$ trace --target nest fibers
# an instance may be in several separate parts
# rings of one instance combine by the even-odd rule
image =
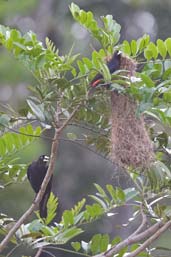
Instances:
[[[111,92],[111,105],[112,111],[111,118],[112,122],[111,137],[111,143],[112,141],[111,150],[111,156],[112,160],[120,166],[125,167],[131,166],[132,168],[136,168],[140,167],[142,168],[146,168],[150,167],[150,164],[154,161],[154,157],[153,146],[146,129],[143,114],[137,117],[136,113],[137,107],[137,103],[127,95],[118,94],[117,92]],[[135,71],[136,67],[136,63],[131,59],[127,57],[121,55],[120,64],[120,70],[127,70],[127,76],[134,76]]]

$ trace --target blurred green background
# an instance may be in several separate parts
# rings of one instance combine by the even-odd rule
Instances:
[[[24,33],[30,30],[34,31],[37,35],[39,40],[45,42],[45,37],[49,37],[55,44],[59,50],[60,54],[68,53],[74,43],[74,52],[86,56],[90,56],[92,49],[98,49],[99,46],[90,38],[88,33],[73,20],[68,7],[72,1],[66,0],[42,0],[38,1],[34,0],[25,1],[15,0],[0,0],[0,23],[7,26],[18,29]],[[95,191],[93,183],[98,183],[103,186],[107,183],[118,185],[128,186],[129,182],[124,179],[124,175],[114,167],[110,161],[84,147],[61,140],[53,186],[53,191],[59,198],[59,211],[57,219],[59,219],[61,213],[64,209],[71,208],[76,201]],[[80,7],[93,12],[99,21],[100,16],[108,14],[112,14],[114,18],[122,27],[121,36],[121,40],[128,39],[126,40],[136,39],[146,33],[150,34],[152,41],[158,38],[165,39],[171,35],[171,0],[80,0],[74,2],[80,6]],[[10,103],[14,109],[23,108],[24,102],[29,93],[27,87],[36,83],[32,75],[22,64],[18,62],[8,53],[4,49],[0,48],[0,104]],[[27,181],[22,184],[12,185],[1,191],[0,198],[0,211],[17,219],[29,206],[35,195]],[[131,214],[131,209],[123,208],[120,215],[106,219],[106,218],[94,225],[94,232],[109,233],[112,237],[119,234],[125,238],[134,227],[122,228],[118,226],[123,220],[127,221]],[[50,142],[39,140],[19,154],[23,162],[28,163],[35,159],[41,154],[50,152]],[[26,245],[25,248],[16,250],[12,256],[20,257],[22,251],[27,249]],[[91,225],[84,239],[85,241],[93,231]],[[78,127],[69,127],[68,130],[79,131]],[[59,252],[54,256],[65,256],[64,253]],[[42,253],[42,257],[49,256]]]

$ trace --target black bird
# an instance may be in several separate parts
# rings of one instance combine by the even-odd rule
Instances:
[[[38,159],[39,160],[34,161],[28,166],[27,173],[27,177],[32,187],[36,194],[38,193],[41,187],[41,185],[47,172],[48,167],[49,157],[45,155],[41,155]],[[52,182],[52,177],[51,177],[46,188],[45,192],[39,205],[40,215],[41,218],[46,218],[47,216],[47,202],[49,198],[51,192]]]
[[[116,51],[113,55],[112,57],[107,63],[108,68],[111,74],[117,70],[119,70],[120,66],[120,64],[121,54]],[[103,79],[103,75],[99,73],[98,73],[91,82],[91,84],[90,82],[91,87],[95,88],[97,86],[101,83]],[[106,86],[110,86],[106,84],[105,86],[108,87]]]

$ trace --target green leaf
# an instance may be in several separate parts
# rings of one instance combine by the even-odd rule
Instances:
[[[167,103],[171,103],[171,90],[169,90],[163,93],[163,100]]]
[[[84,57],[82,60],[89,70],[93,68],[93,64],[92,63],[90,59],[89,61],[89,59]]]
[[[58,198],[51,192],[50,196],[47,203],[47,216],[45,220],[45,224],[47,225],[55,218],[58,204]]]
[[[91,240],[90,248],[93,255],[98,254],[100,251],[100,245],[101,235],[100,234],[96,234],[96,236],[95,234]]]
[[[151,77],[153,80],[156,79],[160,78],[163,72],[163,67],[162,63],[154,63],[151,69]],[[149,68],[150,70],[150,65]]]
[[[153,58],[153,52],[147,48],[146,50],[145,48],[144,55],[145,59],[149,60],[148,61]]]
[[[93,38],[97,39],[100,43],[104,49],[105,49],[112,54],[113,48],[114,46],[118,41],[120,37],[120,30],[121,28],[119,24],[114,20],[113,19],[112,15],[106,15],[105,17],[101,17],[101,18],[103,22],[103,26],[102,28],[98,26],[97,22],[94,18],[93,13],[89,11],[85,12],[84,10],[80,10],[80,9],[77,5],[73,4],[71,4],[70,9],[73,16],[75,20],[81,24],[83,26],[92,34]]]
[[[71,244],[74,249],[74,250],[78,252],[81,248],[81,244],[78,242],[72,242]]]
[[[164,212],[165,216],[170,218],[171,216],[171,207],[169,206],[167,206],[164,210]]]
[[[4,114],[0,115],[0,125],[4,126],[8,126],[10,119],[10,118],[7,114]]]
[[[99,195],[105,199],[106,198],[108,198],[107,194],[105,192],[101,186],[95,183],[94,184],[94,185],[99,193],[97,194]]]
[[[125,198],[126,198],[126,202],[133,199],[138,195],[139,195],[139,192],[134,189],[136,188],[128,188],[124,190]]]
[[[44,68],[46,61],[46,53],[44,53],[40,54],[37,58],[37,59],[35,63],[35,67],[37,70],[42,69]]]
[[[111,196],[113,201],[116,203],[117,203],[117,198],[116,191],[113,187],[113,186],[108,184],[107,186],[106,184],[106,188],[110,194],[110,196]]]
[[[129,56],[131,55],[131,49],[130,45],[128,41],[124,40],[122,44],[122,48],[123,52]]]
[[[58,56],[58,50],[56,48],[55,44],[47,37],[46,36],[45,41],[46,45],[48,50],[52,51],[52,52],[57,54]]]
[[[33,249],[45,247],[51,244],[50,242],[38,242],[34,241],[33,244]],[[23,257],[23,256],[22,255],[22,257]],[[24,257],[25,257],[25,256],[24,255]]]
[[[152,88],[150,87],[155,87],[155,85],[153,81],[152,81],[150,77],[145,74],[141,73],[140,76],[142,80],[146,85],[147,87]]]
[[[107,82],[111,80],[111,75],[107,65],[104,63],[100,63],[100,68],[101,70],[105,81],[107,81]]]
[[[139,52],[140,52],[146,47],[147,47],[150,40],[150,39],[149,35],[143,35],[143,37],[139,38],[137,41],[137,47]]]
[[[109,241],[109,235],[107,234],[105,234],[101,236],[100,247],[100,252],[104,252],[108,249]]]
[[[120,35],[121,26],[114,20],[112,15],[108,15],[101,17],[101,18],[104,24],[105,29],[103,30],[102,31],[105,36],[108,34],[109,36],[108,35],[108,39],[107,41],[109,42],[106,42],[106,46],[109,45],[113,46],[112,47],[119,41]]]
[[[95,219],[100,217],[104,212],[103,208],[98,204],[96,203],[92,205],[86,205],[86,211],[84,212],[84,216],[86,220],[90,220]]]
[[[36,232],[41,230],[43,226],[43,224],[39,221],[41,220],[36,220],[32,221],[29,225],[28,228],[30,232]]]
[[[117,236],[112,240],[111,244],[112,246],[116,245],[122,241],[121,237]]]
[[[48,226],[44,225],[41,230],[42,233],[43,231],[44,236],[47,236],[45,237],[49,236],[53,236],[57,233],[54,233],[53,228],[53,227]],[[39,218],[40,220],[40,217]]]
[[[161,191],[161,187],[165,186],[166,182],[171,179],[171,175],[170,171],[165,164],[160,161],[157,161],[153,163],[149,172],[147,173],[151,189],[156,192]]]
[[[167,49],[169,55],[171,58],[171,38],[167,38],[165,41],[165,45]]]
[[[65,210],[62,216],[62,220],[65,227],[66,228],[74,224],[74,216],[71,210]]]
[[[100,67],[102,62],[101,57],[97,51],[93,51],[92,54],[92,60],[93,64],[97,70],[100,70]]]
[[[99,203],[104,210],[107,210],[107,206],[105,202],[103,200],[96,196],[92,195],[90,195],[91,198],[98,203]]]
[[[160,174],[163,173],[162,175],[164,179],[166,175],[170,180],[171,178],[171,172],[168,168],[164,163],[160,161],[156,161],[155,166],[160,173]]]
[[[85,11],[81,10],[80,11],[79,15],[80,13],[80,20],[83,25],[87,20],[87,13]]]
[[[22,44],[18,42],[13,42],[13,45],[18,47],[23,50],[26,50],[27,49],[26,46],[25,46]]]
[[[84,207],[86,200],[84,197],[83,199],[76,204],[72,209],[73,214],[75,215],[79,214],[83,207]]]
[[[150,53],[152,53],[152,58],[156,59],[158,56],[158,49],[153,42],[151,42],[149,43],[147,48]]]
[[[67,133],[67,138],[71,140],[76,140],[77,139],[77,135],[74,133]]]
[[[88,30],[89,30],[96,39],[99,39],[100,37],[100,31],[96,21],[93,16],[93,13],[89,11],[87,12],[83,11],[85,10],[80,10],[80,9],[77,5],[72,3],[70,7],[71,12],[75,20],[78,22]]]
[[[90,241],[90,249],[93,255],[103,252],[105,252],[107,250],[109,243],[109,235],[105,234],[103,235],[99,234],[95,234],[97,235],[94,235]]]
[[[116,194],[119,201],[120,199],[121,203],[125,202],[125,195],[124,191],[120,188],[117,188],[116,190]]]
[[[167,69],[166,69],[162,75],[162,79],[164,80],[171,79],[171,67]]]
[[[75,237],[81,234],[83,231],[82,229],[74,227],[68,229],[66,229],[62,232],[59,232],[54,238],[54,242],[57,244],[65,244],[70,240]]]
[[[32,111],[35,115],[40,121],[45,121],[44,111],[44,107],[43,104],[37,104],[33,101],[31,99],[27,99],[27,102]]]
[[[83,63],[79,60],[78,59],[77,63],[79,70],[81,74],[81,75],[85,75],[86,71],[86,69]]]
[[[117,91],[118,93],[122,93],[127,89],[123,86],[121,86],[121,84],[122,82],[125,86],[126,82],[124,80],[122,81],[118,81],[117,79],[117,83],[114,83],[110,84],[110,90],[113,91]]]
[[[54,54],[53,49],[45,49],[42,43],[43,42],[38,41],[35,34],[33,32],[29,32],[22,36],[20,34],[17,30],[11,30],[7,27],[1,25],[0,30],[0,43],[6,48],[10,51],[32,71],[34,72],[43,67],[50,68],[59,67],[59,57],[57,54],[57,50]]]
[[[135,56],[137,52],[137,44],[135,40],[132,40],[130,44],[132,55]]]
[[[167,52],[167,50],[164,42],[160,39],[158,39],[157,42],[158,51],[160,55],[161,55],[163,59],[165,59]]]
[[[37,139],[33,135],[39,136],[41,133],[41,127],[37,127],[34,131],[31,125],[29,125],[25,127],[22,127],[19,129],[18,134],[12,133],[5,133],[0,139],[0,156],[1,178],[1,183],[5,184],[9,182],[12,183],[21,182],[25,179],[26,171],[28,165],[24,164],[17,164],[18,158],[13,159],[13,155],[16,155],[16,153],[21,151],[27,146]],[[19,134],[23,133],[27,135]]]
[[[79,6],[73,3],[71,3],[70,8],[70,10],[73,16],[75,17],[75,15],[78,15],[80,11],[80,10]]]
[[[81,224],[82,224],[83,221],[84,223],[84,211],[83,211],[79,213],[74,215],[74,225]]]
[[[29,125],[25,127],[20,127],[18,132],[17,134],[8,132],[4,134],[0,138],[0,153],[1,157],[4,161],[9,158],[10,155],[15,154],[16,154],[17,151],[22,151],[24,147],[26,147],[27,146],[37,138],[33,136],[41,136],[39,135],[43,132],[42,131],[40,127],[37,127],[34,131],[31,125]],[[28,130],[30,132],[31,130],[31,133],[28,133]],[[27,135],[28,134],[28,137]]]

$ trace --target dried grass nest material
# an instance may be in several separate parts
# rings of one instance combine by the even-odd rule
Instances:
[[[112,125],[111,134],[111,156],[112,160],[120,166],[125,167],[131,166],[133,168],[148,168],[154,160],[154,155],[153,146],[148,134],[146,128],[143,115],[139,117],[136,116],[137,105],[136,101],[132,99],[127,95],[122,95],[115,92],[111,92],[111,107],[112,111],[111,116]],[[121,55],[120,64],[120,69],[128,71],[126,76],[134,76],[136,68],[136,64],[133,60],[128,57]]]

